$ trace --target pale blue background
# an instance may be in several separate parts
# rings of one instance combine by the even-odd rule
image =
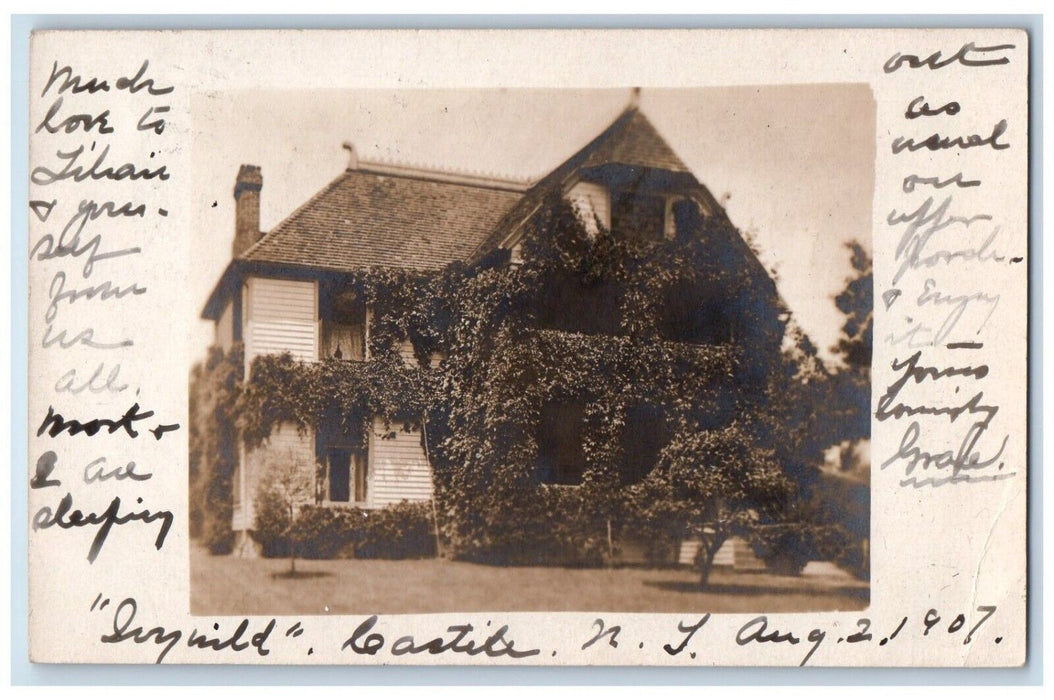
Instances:
[[[11,471],[11,668],[13,684],[184,685],[382,684],[499,685],[520,684],[687,684],[900,685],[904,684],[1029,685],[1042,683],[1042,433],[1042,277],[1042,17],[1037,15],[814,16],[804,15],[746,16],[653,16],[631,15],[609,16],[205,16],[199,15],[69,16],[17,15],[11,19],[11,188],[12,408]],[[28,207],[17,205],[28,201],[28,81],[29,33],[38,29],[479,28],[557,28],[904,27],[1015,27],[1030,32],[1030,265],[1029,492],[1029,662],[1024,669],[806,669],[405,667],[123,666],[29,664],[27,649],[27,525],[28,521],[27,402],[27,337]]]

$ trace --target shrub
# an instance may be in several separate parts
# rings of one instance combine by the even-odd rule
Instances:
[[[299,534],[298,525],[302,511],[309,503],[313,495],[313,484],[310,476],[312,465],[292,451],[288,450],[269,454],[262,477],[257,485],[255,502],[256,506],[254,538],[262,545],[264,557],[286,555],[290,557],[290,572],[295,571],[295,559],[299,552]]]
[[[602,564],[608,555],[607,518],[602,509],[580,488],[543,487],[534,489],[527,496],[520,492],[497,490],[489,496],[485,507],[472,514],[475,520],[472,529],[449,527],[451,553],[457,558],[496,565],[541,565],[594,566]],[[462,510],[448,520],[465,522],[468,514]],[[472,537],[463,537],[466,531],[471,532]]]
[[[211,509],[208,518],[202,518],[200,538],[203,543],[211,554],[216,555],[230,554],[234,550],[235,535],[231,525],[233,513],[233,506],[229,497],[224,497],[231,492],[229,488],[223,489],[218,489],[223,495],[205,498],[205,506]]]
[[[430,503],[412,503],[404,501],[378,510],[364,512],[354,544],[356,558],[395,559],[427,558],[436,556],[436,545]]]
[[[366,519],[364,511],[356,508],[312,506],[303,506],[297,518],[295,538],[298,544],[298,554],[305,559],[331,559],[355,550],[358,541],[361,537]]]
[[[289,547],[290,515],[280,496],[274,490],[266,488],[259,488],[256,493],[255,504],[255,519],[252,534],[253,539],[261,545],[262,555],[268,558],[289,556]]]
[[[757,526],[751,533],[751,541],[755,554],[764,561],[767,567],[776,573],[795,576],[800,575],[806,564],[813,560],[828,560],[840,563],[853,556],[853,539],[844,528],[838,525],[811,524],[803,522]]]
[[[800,575],[807,563],[816,557],[816,550],[808,527],[801,524],[764,525],[756,527],[749,535],[755,555],[765,563],[768,569],[778,574],[794,576]]]
[[[436,553],[435,539],[430,504],[404,502],[375,510],[365,510],[354,507],[303,505],[297,508],[295,520],[291,526],[287,504],[273,489],[261,488],[257,494],[254,539],[261,544],[264,556],[269,558],[290,556],[289,543],[294,543],[296,556],[305,559],[331,559],[341,557],[380,559],[403,559],[435,557]]]

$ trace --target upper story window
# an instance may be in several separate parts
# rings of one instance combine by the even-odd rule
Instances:
[[[719,344],[731,342],[733,336],[733,313],[728,300],[722,297],[710,297],[706,291],[688,287],[682,288],[667,289],[664,310],[660,318],[659,329],[663,337],[671,341],[698,344]]]
[[[330,321],[323,321],[323,358],[350,360],[364,360],[364,326],[360,324],[347,324]]]
[[[571,273],[553,274],[545,286],[538,294],[536,304],[537,322],[539,327],[548,329],[575,333],[613,335],[621,334],[621,290],[617,283],[605,280],[589,284]]]
[[[321,313],[321,331],[320,354],[323,359],[360,360],[365,359],[366,327],[366,312],[365,305],[359,296],[352,293],[338,293],[325,300]]]
[[[665,238],[666,230],[667,197],[661,195],[648,193],[637,190],[617,190],[611,193],[611,229],[615,234],[631,238],[657,241]]]
[[[610,193],[607,187],[601,184],[584,181],[579,181],[567,192],[567,198],[590,235],[594,236],[599,232],[599,228],[611,229],[611,208]]]
[[[671,239],[675,237],[676,228],[673,205],[682,198],[640,187],[618,188],[612,189],[603,184],[579,180],[567,193],[567,198],[591,236],[596,235],[601,227],[626,237],[649,240]]]

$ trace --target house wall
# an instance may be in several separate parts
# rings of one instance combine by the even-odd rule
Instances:
[[[316,282],[253,277],[248,280],[246,294],[245,347],[246,367],[250,366],[253,358],[258,355],[290,352],[294,358],[306,361],[315,361],[319,355],[318,295]]]
[[[688,540],[682,540],[678,559],[678,563],[683,565],[694,566],[701,544],[699,540],[690,539]],[[734,566],[735,562],[735,551],[734,538],[729,538],[714,555],[713,566]]]
[[[220,317],[216,322],[215,331],[215,342],[225,353],[229,351],[234,341],[234,306],[233,301],[228,301]]]
[[[243,468],[239,470],[239,479],[234,488],[240,488],[240,498],[236,497],[232,526],[235,531],[252,529],[255,517],[255,498],[258,484],[270,467],[291,463],[295,463],[313,489],[315,478],[315,462],[314,435],[310,430],[301,435],[293,423],[282,423],[271,435],[267,442],[254,450],[243,450]],[[313,500],[313,492],[308,496]]]
[[[412,367],[417,367],[419,364],[415,355],[412,342],[408,339],[403,339],[399,345],[398,350],[400,356],[404,363]]]
[[[257,355],[290,352],[296,360],[316,361],[319,355],[320,329],[318,318],[318,290],[315,282],[253,277],[247,281],[244,299],[244,333],[246,368]],[[381,507],[402,501],[425,501],[432,497],[431,471],[422,443],[420,430],[405,431],[399,423],[386,427],[383,419],[375,418],[369,438],[367,499],[370,507]],[[252,530],[255,517],[254,501],[258,483],[272,462],[295,460],[313,485],[315,472],[314,433],[299,435],[293,423],[282,423],[263,446],[243,452],[236,490],[233,526],[236,531]],[[398,347],[400,356],[408,365],[417,366],[412,344],[407,338]]]
[[[368,497],[371,507],[381,507],[402,501],[425,501],[432,497],[432,483],[431,472],[422,443],[420,430],[404,431],[402,424],[394,423],[387,428],[383,419],[375,418],[369,439],[369,476]]]
[[[589,212],[594,213],[605,228],[610,228],[611,224],[610,207],[610,195],[608,189],[602,185],[588,182],[580,181],[568,190],[567,198],[579,213],[588,217]],[[595,223],[587,218],[585,222],[587,227]]]

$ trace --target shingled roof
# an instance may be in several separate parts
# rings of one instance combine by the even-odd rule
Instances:
[[[361,170],[349,170],[337,178],[264,236],[240,257],[248,261],[344,270],[383,266],[394,266],[423,271],[437,270],[456,260],[465,260],[523,194],[512,189],[449,181],[437,177],[429,179]]]
[[[609,166],[620,166],[640,170],[665,171],[680,179],[688,189],[695,191],[709,212],[719,208],[709,191],[698,182],[687,167],[662,138],[655,128],[636,106],[630,106],[605,130],[529,189],[524,196],[495,227],[493,231],[472,252],[471,260],[478,260],[495,249],[502,241],[513,237],[538,210],[547,194],[555,190],[563,191],[582,171]]]
[[[689,173],[690,171],[664,140],[645,116],[636,108],[630,107],[607,129],[584,150],[585,157],[580,167],[587,168],[616,164],[661,170],[677,173]]]
[[[561,191],[583,173],[615,166],[624,171],[661,172],[681,183],[709,211],[719,211],[720,207],[634,104],[625,109],[605,130],[532,186],[478,176],[417,170],[402,166],[362,163],[340,175],[231,262],[208,301],[203,315],[209,319],[219,314],[239,272],[246,265],[346,271],[375,267],[397,267],[424,272],[438,271],[453,261],[476,262],[518,231],[536,212],[548,192]]]
[[[493,247],[517,225],[542,190],[579,170],[607,165],[622,165],[691,175],[689,170],[636,107],[627,108],[607,129],[535,185],[526,197],[514,186],[468,177],[444,177],[440,174],[398,173],[372,170],[364,163],[362,168],[344,172],[238,257],[245,261],[344,270],[383,266],[393,266],[422,271],[435,271],[456,260],[465,260]]]

